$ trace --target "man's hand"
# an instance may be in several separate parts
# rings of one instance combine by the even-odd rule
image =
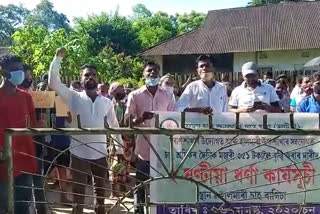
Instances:
[[[56,57],[60,57],[64,58],[66,55],[66,49],[63,47],[59,48],[56,50]]]
[[[239,107],[237,110],[238,113],[245,113],[252,112],[256,109],[253,107]]]
[[[207,108],[202,108],[200,111],[200,113],[206,114],[207,115],[212,114],[213,111],[211,107],[205,107]]]
[[[261,105],[261,109],[262,109],[268,112],[273,112],[273,107],[270,105],[266,103],[262,103]]]
[[[183,111],[188,112],[193,112],[202,113],[208,115],[208,114],[212,114],[213,111],[211,107],[206,107],[204,108],[188,108]]]
[[[152,119],[155,115],[154,113],[150,112],[144,112],[142,118],[143,121]]]

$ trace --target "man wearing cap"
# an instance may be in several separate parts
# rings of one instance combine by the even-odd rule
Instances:
[[[231,95],[231,98],[229,104],[231,111],[238,113],[259,111],[266,112],[282,112],[279,103],[279,99],[274,88],[271,85],[261,82],[258,77],[257,68],[256,64],[252,62],[246,62],[242,67],[242,73],[244,81],[241,85],[235,88]]]
[[[217,82],[215,79],[214,71],[212,62],[209,56],[205,55],[201,55],[196,61],[198,74],[200,76],[200,80],[195,81],[189,84],[184,91],[179,100],[177,104],[179,111],[191,112],[195,112],[207,114],[211,114],[213,112],[228,112],[228,100],[227,91],[223,83]]]

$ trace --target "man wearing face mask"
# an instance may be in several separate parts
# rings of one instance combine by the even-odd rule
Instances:
[[[174,89],[174,80],[173,76],[169,75],[171,74],[168,74],[164,75],[162,78],[161,76],[160,82],[160,86],[165,89],[168,90],[168,91],[173,93]]]
[[[82,71],[81,83],[85,91],[78,92],[68,88],[61,82],[59,74],[62,59],[66,54],[66,50],[63,48],[58,49],[50,67],[49,78],[49,87],[53,89],[60,96],[65,100],[72,114],[72,118],[77,118],[77,115],[80,115],[80,121],[82,126],[86,128],[105,128],[105,121],[111,127],[119,127],[112,101],[97,93],[97,70],[95,66],[90,64],[83,65],[81,69]],[[105,186],[108,173],[107,168],[107,142],[106,135],[78,135],[76,136],[71,136],[71,143],[70,147],[71,161],[72,173],[73,182],[74,202],[77,204],[72,212],[78,214],[83,213],[84,203],[85,186],[88,180],[86,177],[92,173],[94,176],[94,184],[97,197],[97,203],[96,214],[105,214],[104,200],[106,196]],[[111,136],[122,145],[122,140],[120,136],[116,135]],[[117,152],[121,157],[122,150],[117,143],[116,146]],[[88,145],[83,145],[84,142]]]
[[[17,87],[19,88],[26,91],[32,91],[32,83],[33,81],[31,73],[31,69],[28,65],[24,64],[25,77],[24,81]]]
[[[189,84],[184,91],[181,96],[177,104],[179,110],[187,112],[195,112],[207,114],[223,112],[228,112],[228,101],[227,92],[223,84],[215,80],[213,65],[211,60],[209,56],[205,55],[200,55],[196,61],[198,74],[200,76],[200,80],[195,81]]]
[[[7,213],[8,193],[8,184],[7,165],[3,155],[4,147],[4,130],[7,128],[26,128],[26,116],[30,117],[31,127],[35,127],[35,110],[31,95],[24,91],[19,89],[17,86],[21,84],[25,78],[25,74],[23,65],[18,57],[11,55],[5,55],[0,57],[0,78],[3,77],[3,82],[0,88],[0,214]],[[29,204],[25,201],[32,201],[32,174],[37,173],[37,163],[36,159],[35,146],[33,142],[32,136],[13,136],[12,139],[13,163],[14,188],[15,204],[15,213],[17,214],[24,213],[29,214]]]
[[[244,82],[233,90],[229,104],[232,112],[240,113],[247,112],[255,112],[253,111],[262,112],[282,112],[279,103],[279,98],[275,90],[271,85],[261,82],[258,77],[257,66],[252,62],[246,62],[242,67],[242,73],[244,80]]]
[[[311,77],[313,92],[312,94],[304,98],[299,104],[297,110],[299,112],[318,113],[320,113],[320,71],[316,71],[318,72],[313,73]]]
[[[129,114],[133,118],[132,122],[134,126],[149,127],[154,125],[151,120],[154,116],[154,112],[153,114],[152,111],[175,111],[175,106],[174,95],[161,87],[159,87],[160,78],[159,77],[159,72],[160,68],[158,64],[152,61],[146,63],[143,73],[145,80],[146,78],[145,85],[129,94],[126,113],[126,117],[129,118]],[[138,135],[136,139],[136,144],[135,153],[138,157],[138,160],[136,162],[136,170],[137,168],[136,177],[137,181],[141,181],[147,180],[150,173],[150,149],[147,140],[150,140],[149,136]],[[145,192],[143,188],[139,188],[135,194],[135,205],[145,203]],[[135,212],[141,214],[145,213],[142,206],[137,206]],[[141,183],[137,182],[137,185]]]

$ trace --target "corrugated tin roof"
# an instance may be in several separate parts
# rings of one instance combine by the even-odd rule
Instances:
[[[249,52],[273,50],[291,50],[320,48],[320,2],[301,2],[297,3],[283,3],[266,6],[228,9],[209,11],[203,26],[195,30],[166,41],[159,45],[144,51],[141,55],[166,55],[189,54],[213,54],[239,52]]]

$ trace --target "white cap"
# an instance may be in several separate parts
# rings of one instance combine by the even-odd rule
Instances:
[[[244,77],[249,74],[257,74],[257,67],[255,63],[253,62],[248,62],[244,64],[243,63],[242,69],[242,73],[243,77]]]

